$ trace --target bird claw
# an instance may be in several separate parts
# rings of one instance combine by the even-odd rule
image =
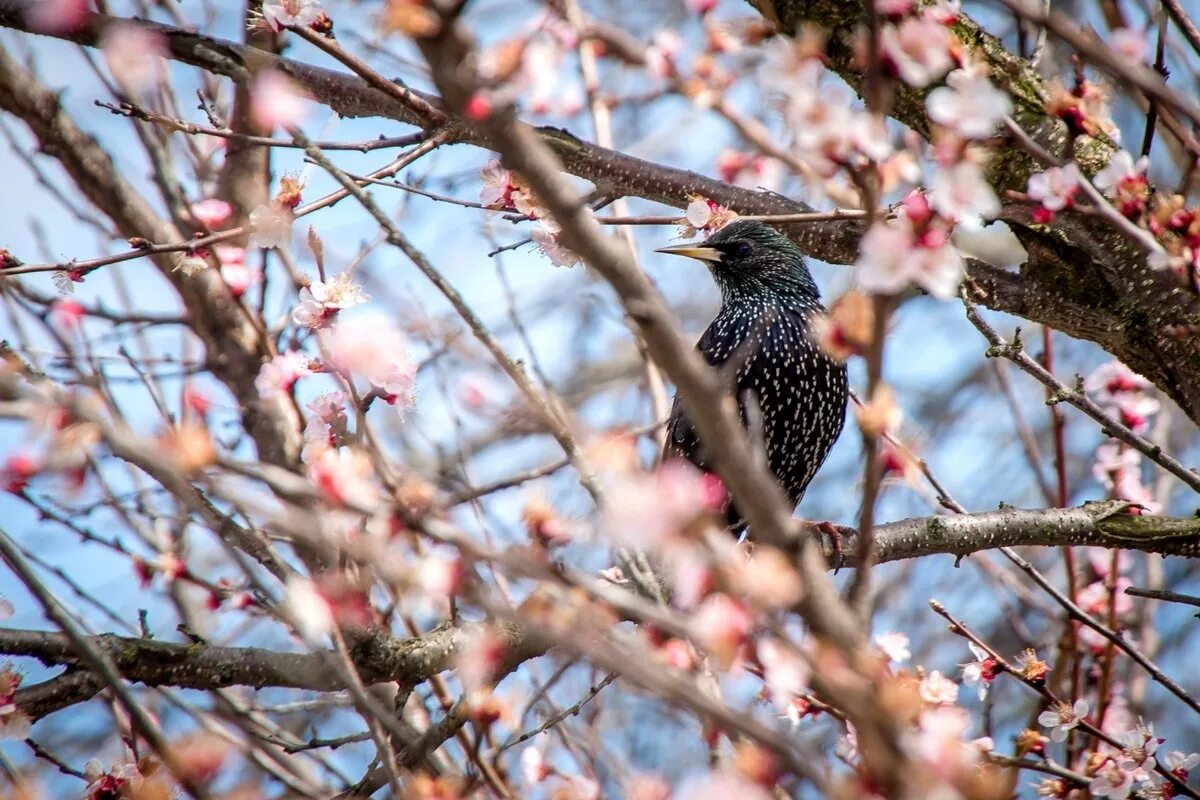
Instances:
[[[828,536],[829,540],[829,547],[822,540],[822,551],[831,553],[828,560],[836,575],[845,564],[843,545],[843,538],[838,526],[829,521],[813,522],[816,532],[823,537]]]

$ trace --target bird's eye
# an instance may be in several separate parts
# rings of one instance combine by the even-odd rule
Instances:
[[[751,251],[751,246],[745,242],[739,242],[733,247],[734,255],[738,257],[745,257],[749,255]]]

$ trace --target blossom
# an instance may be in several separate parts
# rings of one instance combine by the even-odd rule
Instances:
[[[668,460],[652,473],[621,476],[612,482],[604,509],[603,530],[619,544],[661,550],[678,543],[684,532],[707,514],[719,509],[722,501],[715,501],[709,484],[702,473],[690,464],[680,460]]]
[[[955,227],[950,236],[951,242],[961,255],[981,260],[991,265],[1006,268],[1014,268],[1023,264],[1028,258],[1028,253],[1007,223],[1000,221],[993,221],[985,226],[963,225]]]
[[[325,327],[340,310],[363,303],[369,298],[348,273],[342,273],[327,281],[313,281],[300,289],[299,296],[301,301],[299,306],[293,310],[292,319],[299,326],[311,329]]]
[[[1163,767],[1182,780],[1186,780],[1191,770],[1200,764],[1200,754],[1194,753],[1186,753],[1182,751],[1170,751],[1162,761]]]
[[[289,26],[306,27],[317,21],[323,16],[324,12],[318,0],[264,0],[261,13],[263,18],[275,33],[279,33]]]
[[[105,26],[100,43],[109,70],[118,84],[126,91],[136,94],[152,90],[162,73],[162,59],[168,55],[165,38],[162,34],[133,23],[115,22]]]
[[[209,266],[208,259],[209,251],[202,247],[190,252],[186,251],[176,254],[173,271],[183,272],[185,276],[192,277]]]
[[[243,248],[224,248],[218,247],[218,257],[221,261],[220,274],[233,297],[240,298],[254,285],[261,279],[261,270],[256,267],[247,266],[243,258],[225,260],[220,254],[220,250],[237,251],[244,252]]]
[[[945,299],[953,296],[962,279],[964,267],[961,257],[945,235],[938,232],[931,236],[919,236],[908,221],[903,217],[896,222],[876,222],[862,238],[855,273],[857,283],[864,291],[888,294],[897,293],[911,283],[919,285],[936,297]]]
[[[334,626],[334,615],[332,605],[312,580],[298,576],[290,576],[286,582],[283,603],[290,615],[291,621],[299,635],[307,641],[314,642],[331,632]]]
[[[251,99],[251,114],[254,120],[264,131],[269,132],[279,127],[287,128],[299,125],[307,112],[306,95],[293,80],[281,72],[273,69],[266,69],[259,74],[253,83]]]
[[[1148,158],[1144,156],[1135,161],[1129,153],[1122,149],[1113,154],[1108,164],[1093,176],[1093,184],[1107,196],[1114,197],[1119,186],[1132,182],[1139,182],[1144,180],[1144,174],[1149,164]]]
[[[26,6],[25,20],[31,30],[38,33],[51,34],[65,33],[82,27],[86,22],[90,12],[88,0],[41,0]]]
[[[940,705],[934,708],[923,709],[919,716],[916,734],[909,744],[912,750],[943,780],[950,780],[966,766],[972,766],[979,760],[979,749],[963,741],[971,720],[965,709],[951,705]]]
[[[739,649],[748,642],[753,626],[753,619],[743,604],[723,593],[716,593],[708,597],[693,616],[692,629],[695,640],[719,661],[726,666],[732,663]]]
[[[859,755],[856,731],[852,723],[846,722],[847,733],[838,739],[835,748],[835,754],[848,763],[852,763],[857,760]]]
[[[955,66],[951,52],[954,40],[949,30],[937,20],[922,16],[906,18],[897,25],[884,25],[880,31],[879,38],[881,48],[901,79],[910,86],[922,88],[940,78]]]
[[[693,800],[729,800],[733,798],[740,800],[769,800],[774,796],[757,783],[734,772],[722,771],[714,771],[699,779],[688,781],[676,791],[674,798]]]
[[[927,703],[938,705],[955,703],[957,699],[959,688],[955,682],[937,670],[933,670],[922,679],[919,686],[920,697]]]
[[[54,327],[61,332],[71,332],[79,330],[86,315],[84,307],[76,301],[67,297],[63,297],[54,301],[50,307],[50,319]]]
[[[682,50],[682,40],[673,30],[664,29],[656,32],[653,36],[649,45],[645,51],[645,57],[647,68],[652,75],[665,79],[675,73],[675,59]]]
[[[289,351],[276,356],[270,361],[264,364],[255,380],[255,385],[261,398],[268,399],[288,391],[300,377],[312,374],[309,357],[299,351]]]
[[[196,220],[207,228],[212,229],[218,227],[227,221],[233,212],[232,206],[226,201],[215,198],[209,198],[192,204],[191,209],[192,213]]]
[[[690,238],[702,232],[710,234],[721,228],[737,217],[736,213],[721,205],[707,198],[697,195],[691,195],[689,203],[685,210],[684,218],[685,222],[681,226],[679,235],[683,238]]]
[[[306,405],[306,409],[311,413],[304,431],[304,439],[306,444],[321,448],[329,448],[338,446],[347,434],[348,420],[345,411],[346,395],[340,390],[319,395]]]
[[[1144,432],[1149,426],[1149,419],[1161,409],[1159,401],[1145,393],[1151,386],[1149,381],[1117,361],[1110,361],[1100,366],[1085,379],[1084,388],[1106,412],[1118,418],[1122,423],[1136,432]]]
[[[784,707],[791,701],[792,697],[803,692],[808,683],[810,672],[809,665],[800,654],[771,638],[766,638],[759,642],[756,649],[757,657],[763,668],[763,677],[773,702],[780,707]]]
[[[989,183],[985,179],[979,166],[971,161],[964,159],[953,165],[939,167],[934,174],[929,194],[929,203],[936,212],[949,220],[970,224],[974,227],[979,226],[982,218],[995,217],[1000,211],[1000,203]]]
[[[1109,758],[1096,773],[1088,788],[1093,797],[1107,797],[1113,800],[1124,800],[1129,797],[1132,788],[1133,776],[1113,760]]]
[[[1142,62],[1146,60],[1150,48],[1144,32],[1119,26],[1111,31],[1108,39],[1108,43],[1112,50],[1125,62]]]
[[[1164,740],[1154,735],[1152,725],[1139,723],[1134,729],[1123,733],[1117,737],[1121,745],[1120,767],[1130,773],[1134,780],[1145,780],[1154,769],[1155,763],[1155,754],[1159,746]]]
[[[402,410],[411,404],[414,397],[416,365],[411,359],[409,345],[402,333],[387,322],[360,317],[341,322],[330,331],[327,344],[333,366],[345,374],[360,374],[371,384],[384,393],[389,404],[397,405]]]
[[[911,656],[908,637],[904,634],[899,632],[885,632],[878,634],[874,637],[874,642],[886,656],[890,662],[901,664],[907,662]]]
[[[986,76],[976,69],[956,69],[947,76],[946,85],[932,90],[926,100],[926,108],[932,120],[955,131],[966,138],[983,138],[991,135],[997,124],[1011,112],[1011,100],[1007,94],[994,86]]]
[[[554,221],[548,218],[540,220],[534,225],[531,235],[532,240],[539,250],[556,266],[571,267],[579,263],[580,257],[560,243],[559,238],[561,230]]]
[[[249,221],[253,228],[250,238],[250,245],[265,248],[278,247],[283,248],[290,244],[295,217],[292,209],[273,203],[260,205],[251,211]]]
[[[505,169],[498,160],[489,160],[480,171],[481,186],[480,195],[480,201],[483,205],[495,208],[505,208],[511,205],[511,193],[513,189],[511,178],[512,174],[510,170]]]
[[[520,758],[522,774],[526,783],[531,786],[542,782],[551,774],[552,770],[545,758],[543,751],[538,746],[530,746],[523,751]]]
[[[1076,602],[1086,613],[1103,616],[1107,614],[1110,605],[1110,592],[1103,579],[1092,582],[1078,593]],[[1114,611],[1118,617],[1125,617],[1133,612],[1133,602],[1129,595],[1125,594],[1125,589],[1132,585],[1131,580],[1126,577],[1120,577],[1115,580],[1114,589],[1115,594],[1111,599],[1114,604]]]
[[[75,284],[84,282],[85,274],[83,270],[79,268],[55,270],[53,274],[53,280],[56,288],[60,293],[65,295],[74,293],[75,289]],[[4,260],[0,258],[0,264]]]
[[[372,480],[373,468],[369,458],[359,450],[345,449],[327,449],[311,460],[307,470],[307,477],[318,489],[324,498],[335,505],[358,507],[370,507],[378,498],[378,492]]]
[[[1042,172],[1031,175],[1028,180],[1026,192],[1029,198],[1040,203],[1041,207],[1051,212],[1057,212],[1069,206],[1079,187],[1082,176],[1076,163],[1071,161],[1064,167],[1051,167]]]
[[[1040,713],[1037,719],[1039,724],[1043,727],[1051,728],[1050,739],[1055,742],[1062,742],[1067,738],[1068,732],[1077,726],[1087,713],[1089,707],[1087,701],[1083,699],[1077,699],[1073,706],[1061,703]]]
[[[963,681],[964,685],[974,685],[978,683],[978,694],[980,701],[984,700],[991,683],[995,676],[998,665],[996,660],[980,647],[973,642],[967,643],[976,660],[962,665]]]

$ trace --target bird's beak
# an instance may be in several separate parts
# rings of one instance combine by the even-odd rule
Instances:
[[[718,249],[711,247],[700,246],[693,244],[686,244],[657,249],[655,252],[694,258],[705,262],[720,263],[723,258],[723,253]]]

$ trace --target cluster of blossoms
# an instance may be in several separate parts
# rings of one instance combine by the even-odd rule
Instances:
[[[531,236],[533,242],[544,255],[555,265],[569,267],[579,263],[579,257],[560,243],[559,238],[561,229],[522,178],[512,171],[504,168],[498,161],[492,160],[485,165],[480,173],[481,183],[480,199],[482,204],[493,210],[513,210],[536,221]]]
[[[28,738],[32,724],[31,717],[15,705],[15,694],[22,681],[22,676],[15,670],[11,664],[4,664],[0,669],[0,740],[13,740],[20,741]]]
[[[691,238],[701,234],[710,235],[737,218],[737,213],[707,198],[694,194],[685,210],[684,221],[679,232],[680,238]]]
[[[1158,400],[1149,395],[1150,382],[1119,362],[1112,361],[1102,365],[1084,380],[1084,389],[1106,412],[1136,433],[1143,434],[1149,430],[1151,418],[1160,411],[1161,405]],[[1123,442],[1113,439],[1097,447],[1093,476],[1111,492],[1113,497],[1135,503],[1150,513],[1157,513],[1160,509],[1150,488],[1142,482],[1142,455]]]
[[[962,278],[963,260],[958,250],[950,241],[950,223],[935,213],[926,195],[914,190],[902,203],[894,221],[875,223],[862,238],[855,274],[859,287],[865,291],[886,294],[896,293],[910,284],[917,284],[936,297],[948,298],[953,296]]]

